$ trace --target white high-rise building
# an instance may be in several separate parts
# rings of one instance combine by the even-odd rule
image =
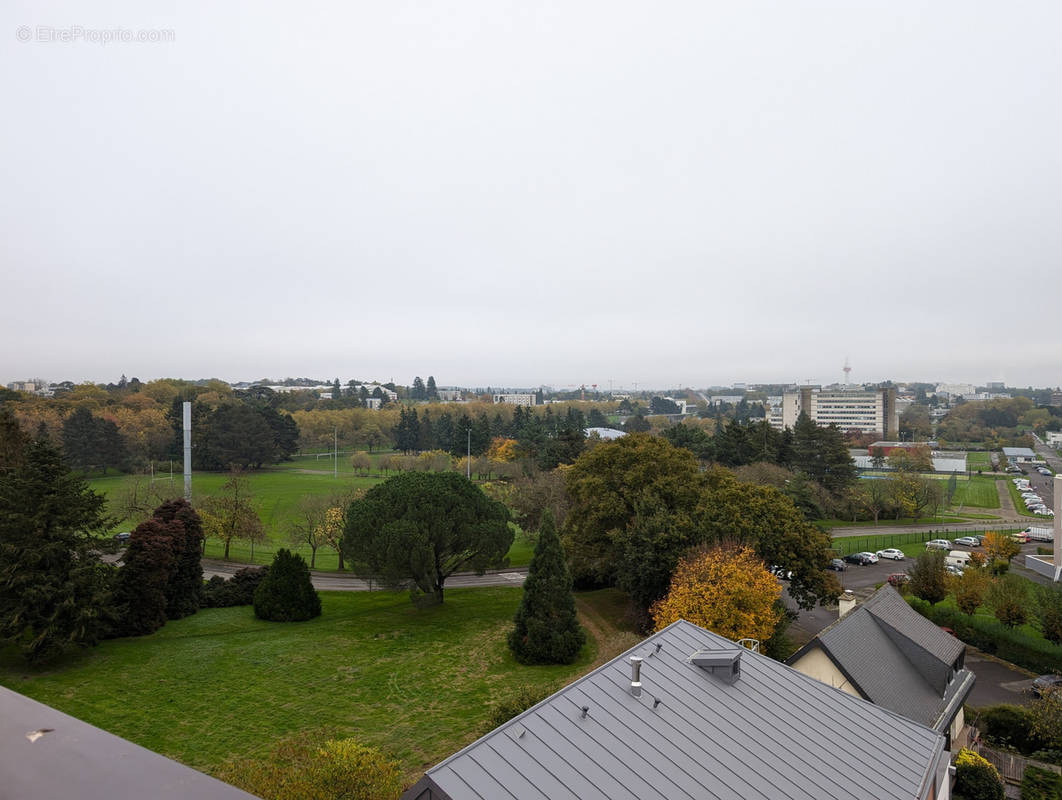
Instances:
[[[833,424],[843,431],[855,430],[866,433],[878,433],[888,438],[898,438],[898,415],[896,405],[896,394],[894,388],[868,390],[859,388],[828,390],[807,386],[784,392],[781,407],[781,414],[772,414],[769,419],[773,427],[778,429],[793,428],[801,412],[807,414],[813,422],[821,426]]]

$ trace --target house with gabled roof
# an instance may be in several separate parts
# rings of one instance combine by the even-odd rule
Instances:
[[[973,688],[976,676],[964,666],[965,644],[918,613],[887,583],[853,610],[825,629],[786,661],[794,669],[933,729],[945,735],[947,750],[957,749],[967,743],[963,705]]]
[[[435,766],[402,795],[402,800],[573,800],[675,800],[686,797],[701,800],[853,800],[949,800],[950,778],[943,734],[814,679],[776,661],[681,619],[566,687]]]

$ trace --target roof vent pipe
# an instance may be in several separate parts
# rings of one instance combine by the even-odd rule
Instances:
[[[643,658],[639,656],[631,656],[630,660],[632,672],[631,677],[631,694],[635,697],[641,697],[642,685],[640,679],[640,669]]]

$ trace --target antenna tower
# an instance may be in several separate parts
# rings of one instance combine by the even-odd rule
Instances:
[[[845,362],[843,369],[845,376],[845,385],[848,386],[849,384],[849,377],[851,370],[850,362],[847,356]]]

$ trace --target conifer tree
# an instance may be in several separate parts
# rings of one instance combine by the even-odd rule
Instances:
[[[175,533],[174,550],[175,563],[166,590],[166,619],[178,619],[196,613],[202,603],[203,587],[203,574],[201,562],[202,542],[204,537],[202,522],[198,514],[186,500],[179,498],[164,503],[155,510],[154,517],[166,523],[177,522],[181,527],[180,536]]]
[[[524,594],[515,619],[515,626],[508,639],[510,649],[518,661],[527,664],[541,664],[546,663],[569,664],[574,661],[585,641],[585,633],[577,622],[571,579],[551,512],[546,511],[543,515],[539,538],[524,586]]]
[[[162,627],[167,619],[167,590],[176,566],[175,551],[184,534],[183,526],[177,521],[164,522],[156,516],[135,527],[123,557],[124,565],[119,571],[114,592],[115,604],[119,619],[114,631],[120,636],[138,636],[150,634]]]
[[[268,573],[254,592],[254,610],[257,618],[274,621],[304,621],[321,615],[321,600],[312,585],[309,569],[301,556],[283,548],[277,551]]]

